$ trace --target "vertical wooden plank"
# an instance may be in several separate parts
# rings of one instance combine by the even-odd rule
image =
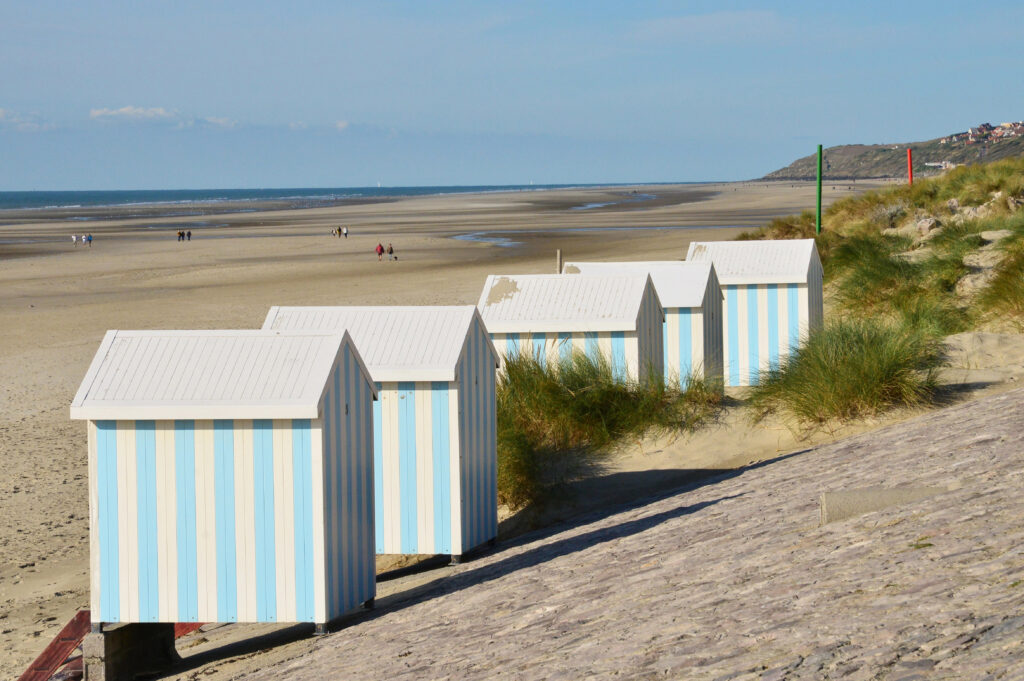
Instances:
[[[433,450],[431,392],[431,384],[427,382],[416,382],[415,387],[416,436],[417,538],[417,552],[423,554],[435,553],[436,539],[434,535],[433,480]]]
[[[462,553],[463,541],[463,535],[461,518],[462,498],[461,490],[462,454],[463,443],[461,437],[460,425],[464,417],[460,410],[461,389],[459,383],[451,382],[449,386],[449,439],[451,456],[449,468],[450,514],[450,552],[455,555]],[[466,367],[464,359],[460,376]]]
[[[177,515],[174,425],[172,421],[156,421],[157,511],[157,526],[159,561],[159,599],[160,621],[167,622],[178,621],[177,545]]]
[[[786,285],[778,285],[778,300],[779,350],[778,354],[780,361],[788,356],[791,345],[793,340],[790,336],[789,309],[788,298],[788,290]]]
[[[800,318],[799,332],[800,344],[806,342],[810,328],[809,311],[808,286],[805,284],[800,284],[798,287]]]
[[[312,483],[313,556],[314,602],[314,622],[325,623],[327,619],[326,558],[326,531],[324,515],[325,492],[324,487],[326,475],[324,456],[324,420],[319,419],[312,421],[310,434]]]
[[[769,337],[773,333],[769,328],[770,322],[768,311],[769,304],[768,297],[768,285],[759,285],[757,288],[757,314],[759,322],[758,326],[759,362],[758,371],[759,375],[765,372],[770,368],[771,360]]]
[[[275,578],[276,621],[292,621],[294,617],[294,519],[293,482],[291,452],[292,448],[290,420],[273,420],[273,431],[274,450],[273,455],[274,519],[275,551],[274,556]]]
[[[120,592],[120,622],[137,622],[139,614],[138,607],[138,572],[137,475],[134,421],[117,421],[117,466],[119,507],[118,512]]]
[[[386,553],[400,553],[402,541],[401,530],[401,508],[399,438],[400,409],[397,383],[386,383],[385,388],[385,401],[383,405],[384,441],[384,477],[385,499],[384,510],[386,521]]]
[[[345,565],[342,610],[347,611],[355,606],[356,593],[355,586],[357,579],[356,573],[357,565],[355,552],[357,529],[354,514],[353,437],[354,414],[352,410],[354,387],[354,372],[351,368],[354,362],[352,348],[346,345],[343,352],[344,362],[342,377],[344,391],[342,416],[344,427],[341,486],[342,494],[342,504],[340,512],[345,528],[342,557]]]
[[[738,334],[737,345],[738,349],[739,385],[745,386],[750,384],[750,377],[752,368],[750,364],[750,319],[748,305],[749,298],[748,287],[742,286],[737,289],[736,305],[738,326]]]
[[[214,440],[213,423],[209,420],[196,420],[195,425],[195,476],[196,568],[197,621],[218,621],[216,590],[217,583],[216,566],[216,525]]]
[[[612,362],[612,344],[610,332],[601,332],[597,334],[597,344],[599,353],[610,366]]]
[[[97,461],[97,430],[95,421],[89,420],[87,424],[87,449],[89,482],[88,486],[89,500],[89,532],[90,554],[90,611],[96,613],[101,613],[100,604],[100,584],[101,572],[100,567],[99,520],[98,468]]]
[[[254,462],[253,424],[251,420],[234,420],[235,453],[236,515],[236,566],[238,571],[237,586],[237,599],[238,621],[245,622],[257,621],[255,567]]]
[[[641,369],[643,362],[644,353],[637,333],[633,332],[625,332],[623,341],[625,348],[626,372],[627,376],[638,380],[642,378]]]
[[[688,311],[690,315],[691,323],[691,344],[690,365],[693,369],[694,376],[702,379],[707,377],[707,368],[709,364],[705,348],[705,328],[704,317],[701,308],[690,308]]]

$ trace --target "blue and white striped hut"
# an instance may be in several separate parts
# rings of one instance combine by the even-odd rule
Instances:
[[[498,359],[479,314],[473,306],[439,307],[273,307],[267,315],[264,329],[311,329],[348,330],[360,350],[378,390],[379,401],[374,405],[376,537],[378,554],[449,554],[456,558],[497,536],[495,373]]]
[[[374,598],[372,412],[374,386],[350,337],[340,333],[233,331],[108,331],[71,405],[71,418],[87,420],[90,512],[91,608],[93,622],[312,622],[321,625]]]
[[[542,362],[571,356],[574,350],[593,358],[604,356],[618,380],[635,379],[645,380],[651,372],[660,376],[663,372],[662,326],[664,318],[661,305],[649,274],[604,276],[554,274],[550,275],[491,275],[487,279],[477,306],[499,354],[504,358],[523,352],[530,352]]]
[[[666,381],[678,384],[689,377],[709,378],[720,387],[722,374],[722,293],[712,263],[689,263],[682,261],[638,261],[634,262],[566,262],[562,270],[568,274],[613,275],[617,274],[650,275],[663,309],[664,317],[663,332],[664,374]]]
[[[713,262],[725,296],[723,312],[724,358],[724,379],[727,386],[757,385],[760,372],[775,366],[805,339],[808,333],[823,324],[823,271],[813,238],[801,240],[780,240],[693,242],[688,247],[687,262]]]

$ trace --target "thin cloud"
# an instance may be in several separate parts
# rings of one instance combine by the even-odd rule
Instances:
[[[308,125],[304,122],[299,121],[295,122],[290,122],[287,126],[292,130],[303,130],[308,128]]]
[[[202,121],[210,126],[228,129],[235,127],[237,121],[224,117],[204,117]]]
[[[161,107],[142,107],[130,105],[118,108],[95,108],[90,110],[89,116],[91,120],[103,122],[138,123],[148,123],[170,125],[176,129],[183,130],[199,127],[225,129],[231,129],[237,125],[237,121],[226,117],[182,115],[178,110]]]
[[[335,123],[335,128],[339,131],[343,131],[349,127],[349,121],[340,120]]]
[[[673,42],[684,41],[704,44],[713,43],[728,43],[740,40],[758,40],[776,38],[785,33],[786,24],[775,11],[750,10],[748,11],[726,11],[707,14],[667,17],[635,23],[631,34],[633,38],[647,42]]]
[[[150,120],[173,119],[177,117],[176,112],[170,111],[162,107],[154,107],[148,108],[133,106],[126,106],[116,109],[106,108],[90,109],[90,118],[98,120]]]
[[[27,115],[19,114],[7,109],[0,109],[0,129],[9,129],[21,132],[39,132],[54,129],[54,125],[42,120],[37,115]]]

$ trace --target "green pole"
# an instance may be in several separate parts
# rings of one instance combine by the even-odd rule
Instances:
[[[822,218],[822,145],[819,144],[817,148],[817,199],[816,222],[816,234],[821,234]]]

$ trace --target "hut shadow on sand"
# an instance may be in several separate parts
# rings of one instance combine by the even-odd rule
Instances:
[[[642,507],[662,499],[730,479],[756,469],[771,465],[806,452],[802,450],[735,469],[725,470],[703,469],[624,472],[605,476],[607,482],[631,488],[646,481],[656,488],[660,484],[660,492],[580,514],[569,520],[527,533],[501,543],[501,550],[512,555],[453,574],[443,567],[445,560],[428,561],[421,567],[403,571],[397,578],[437,567],[433,578],[392,594],[377,598],[375,610],[360,612],[334,624],[331,631],[337,631],[450,594],[495,580],[518,571],[536,567],[559,557],[582,551],[603,543],[639,534],[668,521],[683,517],[739,495],[733,495],[691,505],[683,504],[669,510],[609,526],[597,528],[518,551],[519,547],[530,545],[576,527],[593,524],[613,515]],[[168,672],[179,674],[219,661],[241,656],[248,656],[310,637],[313,632],[313,625],[297,624],[188,655],[186,650],[182,661]]]

